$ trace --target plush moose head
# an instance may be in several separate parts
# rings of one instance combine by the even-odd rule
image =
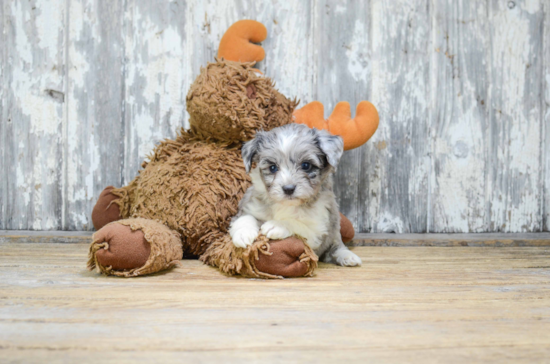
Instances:
[[[203,68],[191,87],[187,96],[187,110],[190,115],[191,129],[198,135],[225,142],[243,142],[253,138],[257,130],[269,130],[292,122],[292,114],[297,104],[296,100],[288,99],[277,91],[271,79],[260,75],[258,70],[253,68],[255,61],[262,60],[265,55],[263,48],[249,41],[259,42],[265,39],[267,32],[263,24],[249,20],[236,23],[228,30],[222,39],[216,63],[210,63]]]

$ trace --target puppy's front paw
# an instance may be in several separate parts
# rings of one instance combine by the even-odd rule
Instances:
[[[248,228],[242,228],[237,230],[231,235],[233,243],[236,247],[245,248],[252,244],[258,236],[259,231],[254,229]]]
[[[276,240],[285,239],[293,234],[285,227],[275,221],[271,220],[264,223],[261,227],[261,233],[270,239]]]
[[[361,266],[362,262],[361,257],[360,259],[357,255],[346,248],[347,249],[340,249],[333,253],[333,256],[337,264],[341,266],[346,266],[350,267],[357,266]]]

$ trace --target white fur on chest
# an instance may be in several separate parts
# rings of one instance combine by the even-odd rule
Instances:
[[[293,233],[301,236],[307,239],[307,244],[313,249],[318,248],[322,243],[322,237],[328,233],[329,225],[329,213],[327,199],[322,196],[313,204],[307,207],[297,206],[289,206],[281,204],[274,205],[272,209],[272,220],[283,222],[285,226]]]

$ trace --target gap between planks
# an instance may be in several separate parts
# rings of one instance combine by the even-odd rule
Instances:
[[[376,233],[372,234],[360,233],[347,246],[380,246],[403,247],[425,246],[442,247],[527,247],[550,246],[550,233],[507,233],[449,234],[396,234]],[[0,230],[0,243],[7,242],[30,243],[90,243],[93,232],[83,231],[36,231]]]

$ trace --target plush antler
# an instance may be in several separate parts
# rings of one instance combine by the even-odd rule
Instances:
[[[241,20],[230,26],[221,39],[218,52],[218,58],[223,58],[226,60],[240,62],[257,62],[263,60],[265,56],[265,52],[262,47],[252,43],[258,43],[266,39],[267,35],[267,29],[262,23],[252,20]]]
[[[357,105],[355,118],[351,119],[351,112],[349,102],[339,102],[328,119],[324,119],[324,107],[322,103],[314,101],[295,111],[292,117],[296,123],[304,124],[312,128],[328,130],[331,134],[341,136],[344,141],[344,149],[348,150],[356,148],[364,144],[370,139],[377,129],[379,122],[379,118],[378,113],[374,105],[367,101],[362,101]]]

